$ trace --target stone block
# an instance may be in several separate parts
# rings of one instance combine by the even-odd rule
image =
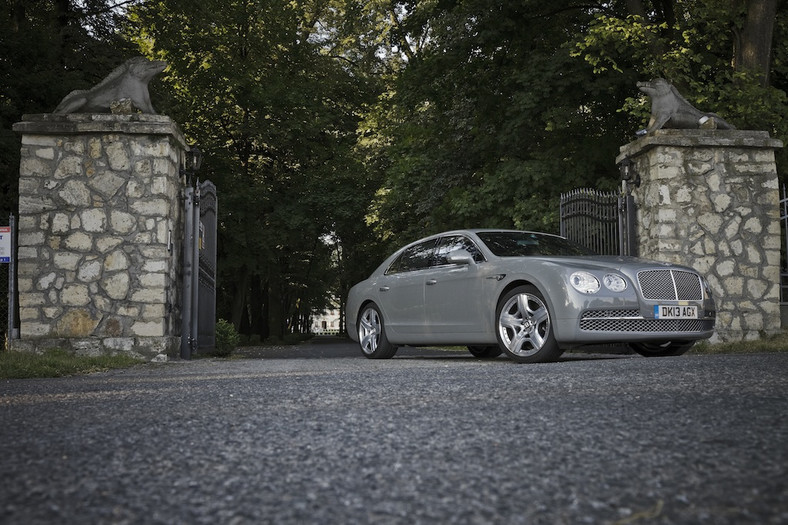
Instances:
[[[88,232],[95,233],[103,233],[107,227],[107,216],[105,211],[100,208],[92,208],[83,211],[80,215],[81,223],[83,229]]]
[[[61,159],[58,163],[53,175],[55,179],[62,179],[79,176],[83,174],[83,159],[79,156],[68,156]]]
[[[88,287],[82,284],[68,284],[64,286],[60,296],[61,303],[66,306],[87,306],[90,302]]]
[[[69,180],[58,194],[59,197],[68,205],[74,207],[87,207],[91,202],[91,196],[90,191],[84,182],[77,180]]]
[[[165,335],[164,330],[164,324],[163,320],[158,320],[156,321],[139,321],[132,324],[131,331],[134,335],[144,337],[161,337]]]
[[[101,281],[101,286],[109,298],[115,300],[121,300],[127,297],[130,287],[130,282],[128,273],[124,272],[120,272],[104,277]]]
[[[128,257],[124,251],[119,248],[108,255],[107,256],[104,261],[104,269],[109,272],[127,270],[130,266],[130,262]]]
[[[128,171],[131,167],[129,154],[123,141],[119,140],[114,142],[111,142],[105,146],[105,150],[110,168],[115,171]]]
[[[81,231],[77,231],[69,235],[65,240],[65,246],[70,250],[82,252],[86,252],[91,250],[93,242],[92,236]]]
[[[76,271],[79,262],[83,256],[77,253],[61,251],[54,254],[53,261],[54,267],[57,269]]]
[[[166,290],[163,288],[147,288],[136,290],[132,293],[131,301],[139,303],[166,303]]]
[[[88,186],[100,194],[106,199],[111,199],[126,182],[126,178],[120,176],[114,172],[106,171],[99,174],[96,174],[90,181]]]
[[[39,158],[29,157],[23,157],[20,162],[20,177],[45,177],[50,175],[51,171],[50,164],[45,160]]]
[[[55,335],[62,337],[86,337],[92,335],[100,320],[92,315],[87,309],[70,309],[55,323]]]

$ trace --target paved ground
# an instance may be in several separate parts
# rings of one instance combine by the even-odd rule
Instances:
[[[785,524],[788,516],[788,354],[737,356],[687,356],[661,359],[580,355],[546,365],[517,365],[503,358],[479,362],[463,352],[408,348],[389,361],[366,361],[353,346],[334,342],[288,349],[248,350],[255,358],[175,362],[74,378],[0,382],[0,523],[538,523]]]

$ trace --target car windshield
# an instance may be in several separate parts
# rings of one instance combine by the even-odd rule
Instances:
[[[502,257],[541,256],[582,256],[595,255],[592,251],[561,237],[551,235],[528,232],[506,231],[496,231],[494,232],[481,232],[477,234],[494,255]]]

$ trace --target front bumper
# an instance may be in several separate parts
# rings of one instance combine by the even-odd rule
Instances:
[[[664,336],[676,339],[680,338],[701,339],[710,337],[713,333],[716,317],[714,312],[706,312],[706,317],[697,319],[667,319],[645,318],[641,316],[639,309],[631,310],[588,310],[582,313],[579,323],[579,331],[584,333],[609,334],[622,333],[622,339],[630,339],[633,334],[638,334],[651,338]]]

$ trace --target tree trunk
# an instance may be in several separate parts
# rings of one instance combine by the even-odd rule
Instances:
[[[734,55],[734,72],[749,72],[758,76],[761,85],[765,87],[769,85],[769,75],[771,64],[771,51],[774,25],[778,0],[735,0],[735,2],[746,2],[747,15],[743,27],[736,32]]]
[[[249,276],[250,274],[248,269],[245,265],[242,270],[240,278],[236,280],[235,287],[234,286],[235,294],[233,301],[231,316],[233,316],[231,320],[236,329],[240,332],[241,328],[241,321],[245,311],[247,292],[249,285]]]

